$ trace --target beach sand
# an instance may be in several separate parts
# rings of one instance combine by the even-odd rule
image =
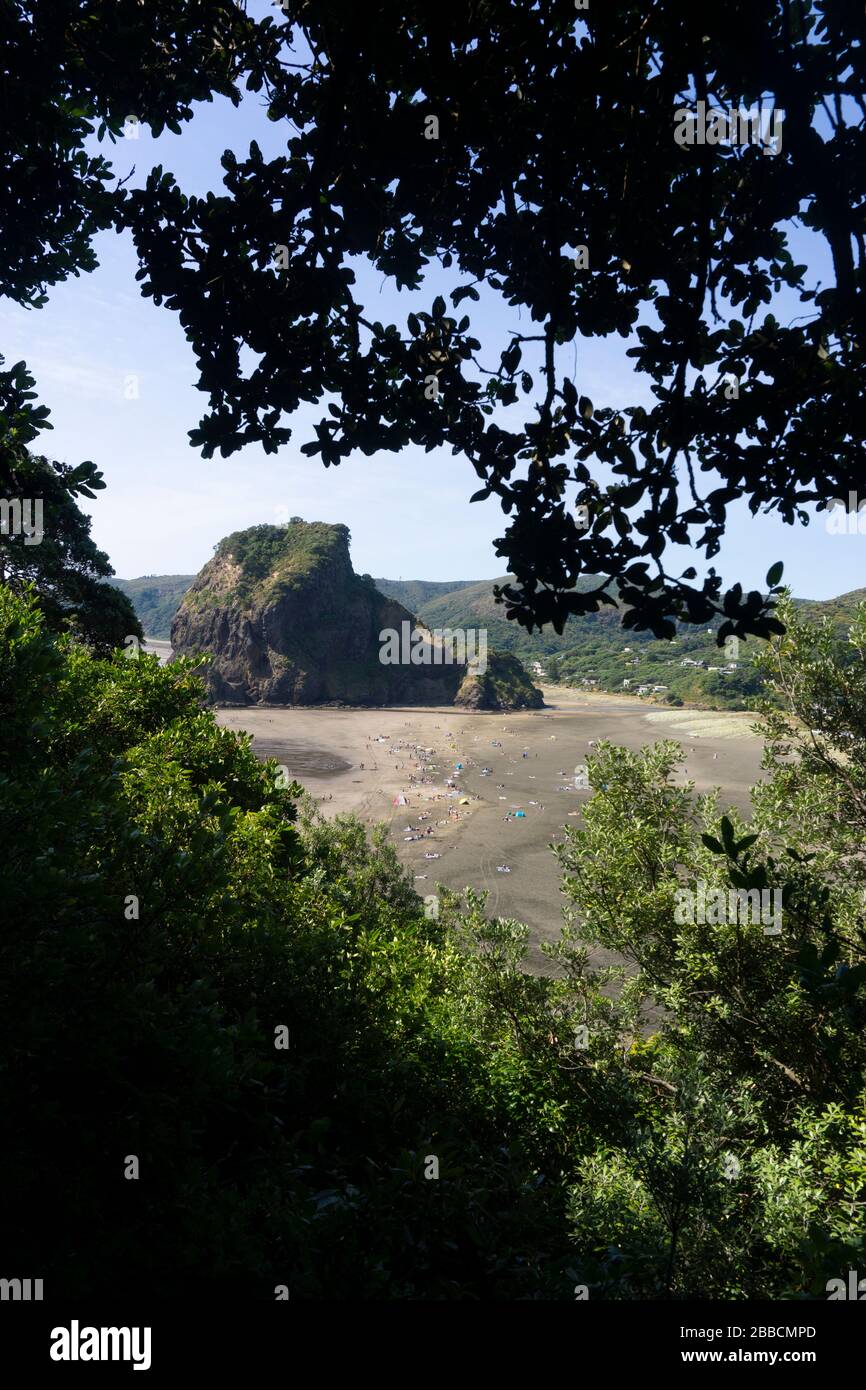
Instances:
[[[369,824],[384,820],[402,861],[412,870],[419,895],[435,894],[437,882],[459,891],[468,886],[488,892],[488,914],[525,921],[531,929],[530,968],[547,974],[551,968],[537,947],[559,935],[564,901],[559,889],[560,872],[549,846],[561,838],[563,826],[579,824],[579,808],[591,793],[574,788],[574,772],[590,751],[589,742],[607,739],[632,749],[664,739],[680,741],[686,753],[682,781],[693,781],[698,792],[721,786],[723,803],[749,812],[749,787],[760,779],[761,741],[751,730],[752,715],[658,708],[625,696],[579,692],[571,688],[545,686],[545,709],[511,714],[423,708],[375,709],[249,707],[217,710],[220,725],[253,734],[256,754],[274,758],[314,796],[326,816],[352,811]],[[412,841],[404,837],[429,829],[432,833]],[[505,819],[506,813],[521,809],[525,817]],[[508,865],[511,873],[498,872],[497,865]],[[393,805],[401,794],[408,804]]]

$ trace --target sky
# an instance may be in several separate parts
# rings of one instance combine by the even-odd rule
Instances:
[[[92,502],[80,499],[92,518],[92,534],[120,577],[195,572],[210,558],[219,539],[233,530],[294,517],[347,524],[351,533],[354,570],[388,578],[447,580],[495,578],[506,568],[492,546],[507,524],[496,498],[470,505],[468,499],[480,484],[469,462],[447,450],[353,457],[332,469],[299,453],[323,407],[305,407],[292,419],[293,438],[274,456],[253,445],[227,459],[204,460],[188,443],[187,432],[199,423],[207,398],[195,389],[195,360],[174,313],[142,297],[135,279],[137,260],[131,239],[111,232],[97,237],[98,270],[50,288],[46,306],[31,312],[9,303],[0,304],[0,348],[8,365],[24,358],[54,425],[32,447],[70,464],[89,458],[101,469],[108,487]],[[807,528],[786,526],[775,517],[753,518],[744,504],[731,509],[728,535],[714,564],[727,580],[759,589],[772,562],[784,560],[784,580],[801,597],[828,598],[864,585],[864,536],[830,535],[821,516]],[[227,146],[242,156],[254,137],[268,158],[284,151],[287,132],[265,118],[262,96],[252,94],[237,111],[222,97],[203,105],[178,137],[167,132],[155,141],[143,126],[138,138],[102,145],[121,177],[135,167],[132,184],[141,184],[156,163],[172,170],[187,194],[221,189],[220,155]],[[624,339],[610,338],[563,349],[559,368],[574,370],[575,384],[599,406],[653,403],[642,380],[632,386]],[[370,312],[386,321],[397,302],[396,321],[455,283],[440,270],[430,274],[419,299],[382,288],[365,271],[358,285],[371,293]],[[477,337],[503,347],[508,329],[525,330],[526,320],[491,295],[476,305],[465,302]],[[526,413],[518,404],[504,423],[519,425]],[[804,249],[795,236],[794,258],[804,260]],[[680,552],[703,573],[698,557]]]

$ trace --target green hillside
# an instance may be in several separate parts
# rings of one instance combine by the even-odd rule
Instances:
[[[130,580],[114,579],[111,583],[130,599],[142,624],[146,636],[165,640],[169,638],[171,621],[185,593],[196,575],[150,575]]]
[[[505,577],[496,581],[483,581],[427,600],[416,614],[429,627],[487,627],[489,644],[518,655],[524,662],[538,661],[549,679],[592,689],[622,692],[675,704],[692,703],[713,708],[745,709],[760,691],[752,659],[759,646],[757,639],[719,648],[714,637],[721,620],[700,631],[683,624],[673,641],[660,641],[650,633],[622,629],[620,610],[606,607],[597,613],[569,619],[561,636],[551,629],[530,633],[504,617],[504,607],[495,603],[493,586],[507,582]],[[799,600],[797,605],[817,620],[827,616],[838,630],[852,621],[858,603],[866,597],[866,590],[859,589],[827,601]],[[593,587],[598,580],[586,577],[579,588]]]
[[[758,689],[744,643],[740,644],[736,671],[712,671],[711,667],[731,666],[734,658],[717,647],[711,631],[684,627],[674,642],[658,641],[652,633],[623,630],[620,610],[605,606],[599,612],[569,619],[561,636],[552,629],[530,633],[504,617],[504,607],[495,603],[492,582],[483,582],[428,601],[417,613],[428,627],[487,627],[489,644],[518,655],[524,662],[539,661],[548,677],[565,683],[634,694],[641,685],[664,686],[655,696],[737,708]],[[597,579],[585,578],[579,588],[595,587]]]
[[[859,588],[826,601],[802,600],[801,605],[805,613],[811,618],[827,617],[838,627],[849,625],[854,619],[857,607],[866,600],[866,588]]]
[[[561,654],[572,649],[579,637],[609,630],[619,632],[619,617],[616,609],[606,607],[598,613],[570,619],[561,636],[551,628],[531,633],[505,616],[505,605],[495,603],[493,592],[494,585],[509,582],[510,575],[496,580],[475,582],[427,601],[417,611],[417,616],[429,627],[483,627],[487,629],[489,645],[516,654],[522,661],[541,660],[552,654]],[[580,591],[595,586],[598,580],[587,578],[578,585]]]
[[[453,594],[461,590],[478,585],[476,580],[447,581],[401,580],[390,580],[386,578],[375,578],[373,582],[376,588],[385,596],[401,604],[414,614],[418,613],[421,607],[429,601],[438,597]]]

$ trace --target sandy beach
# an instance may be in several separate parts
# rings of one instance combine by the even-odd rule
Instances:
[[[525,921],[531,928],[530,968],[546,973],[549,968],[537,944],[557,937],[563,916],[558,867],[550,849],[566,825],[579,824],[580,808],[590,793],[575,788],[574,769],[585,761],[591,743],[605,738],[632,749],[667,738],[681,742],[685,752],[683,779],[693,781],[697,792],[720,786],[723,802],[749,811],[749,787],[760,778],[761,742],[751,730],[752,715],[658,708],[625,696],[583,693],[570,688],[545,686],[545,709],[511,714],[423,708],[375,709],[250,707],[217,710],[220,725],[251,733],[256,754],[277,759],[315,797],[326,816],[352,811],[368,824],[385,821],[402,861],[412,870],[419,895],[434,894],[438,882],[458,891],[468,886],[488,892],[488,913]]]

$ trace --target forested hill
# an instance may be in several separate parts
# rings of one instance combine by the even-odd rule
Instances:
[[[467,589],[477,587],[479,582],[475,580],[441,581],[413,580],[393,580],[385,578],[374,578],[375,587],[384,595],[398,602],[415,614],[419,614],[422,607],[432,601],[445,598]],[[488,581],[481,581],[489,586]]]
[[[714,637],[720,622],[699,630],[683,624],[672,641],[657,640],[651,634],[622,628],[620,609],[605,606],[597,613],[569,619],[561,636],[551,628],[531,633],[505,618],[504,607],[495,603],[493,587],[507,581],[505,576],[500,580],[432,586],[422,582],[376,580],[377,585],[402,601],[430,628],[485,626],[490,644],[514,653],[525,663],[539,661],[547,678],[591,689],[617,691],[675,704],[688,702],[715,708],[746,708],[760,686],[751,661],[760,639],[719,648]],[[839,629],[852,622],[857,605],[866,597],[866,589],[858,589],[826,601],[799,600],[797,605],[814,618],[828,617]],[[432,593],[416,609],[409,599],[410,590],[445,590]],[[597,581],[589,577],[581,582],[580,588],[593,587]]]
[[[115,579],[111,582],[128,597],[134,606],[146,635],[152,638],[169,640],[171,622],[184,596],[196,576],[190,575],[149,575],[130,580]]]

